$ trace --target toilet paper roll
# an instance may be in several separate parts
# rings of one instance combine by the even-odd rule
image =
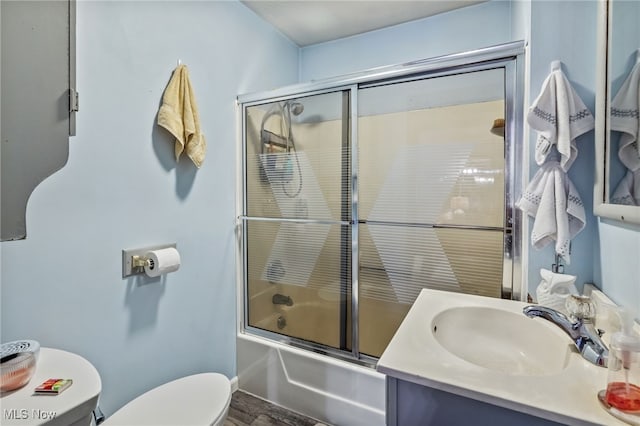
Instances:
[[[181,261],[179,252],[175,248],[172,247],[168,248],[156,250],[147,252],[145,256],[148,260],[148,261],[144,268],[146,274],[150,277],[157,277],[164,274],[176,271],[179,269]]]

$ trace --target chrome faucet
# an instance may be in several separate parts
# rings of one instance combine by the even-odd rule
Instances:
[[[272,298],[272,303],[275,305],[282,305],[291,306],[293,305],[293,301],[290,296],[288,296],[280,294],[274,294]]]
[[[603,332],[595,327],[591,318],[578,318],[574,323],[562,313],[551,308],[535,305],[523,307],[523,313],[530,318],[537,317],[543,318],[553,323],[559,327],[569,335],[577,348],[584,358],[594,364],[599,366],[606,367],[608,359],[608,350],[606,346],[600,338]]]

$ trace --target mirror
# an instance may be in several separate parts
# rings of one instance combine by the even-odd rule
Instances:
[[[68,136],[74,133],[74,113],[70,107],[70,99],[76,99],[70,90],[74,83],[74,50],[75,4],[73,0],[37,1],[4,1],[0,1],[1,30],[1,134],[0,154],[1,212],[1,241],[26,239],[26,208],[29,197],[38,184],[65,165],[68,155]]]
[[[596,92],[596,177],[594,191],[594,213],[600,216],[632,223],[640,223],[640,146],[637,139],[640,135],[638,133],[640,94],[638,84],[640,76],[640,27],[640,1],[609,0],[598,4],[597,73]]]

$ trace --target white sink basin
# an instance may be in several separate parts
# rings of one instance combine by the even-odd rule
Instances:
[[[529,318],[522,313],[527,303],[435,290],[423,289],[377,363],[377,370],[393,378],[513,410],[530,414],[563,424],[578,425],[617,425],[622,423],[602,409],[597,399],[597,395],[607,384],[607,369],[593,365],[582,357],[567,334],[557,326],[542,318]]]
[[[466,361],[481,367],[510,374],[531,376],[556,374],[567,367],[572,345],[566,336],[561,335],[548,327],[553,325],[529,318],[522,314],[494,308],[477,306],[465,306],[446,309],[435,316],[431,324],[431,331],[437,342],[454,355]]]

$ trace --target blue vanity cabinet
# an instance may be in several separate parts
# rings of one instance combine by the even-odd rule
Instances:
[[[387,426],[438,426],[442,425],[453,426],[483,425],[500,426],[547,426],[563,424],[528,414],[512,410],[451,393],[392,377],[387,375],[386,382],[387,403],[386,422]]]

